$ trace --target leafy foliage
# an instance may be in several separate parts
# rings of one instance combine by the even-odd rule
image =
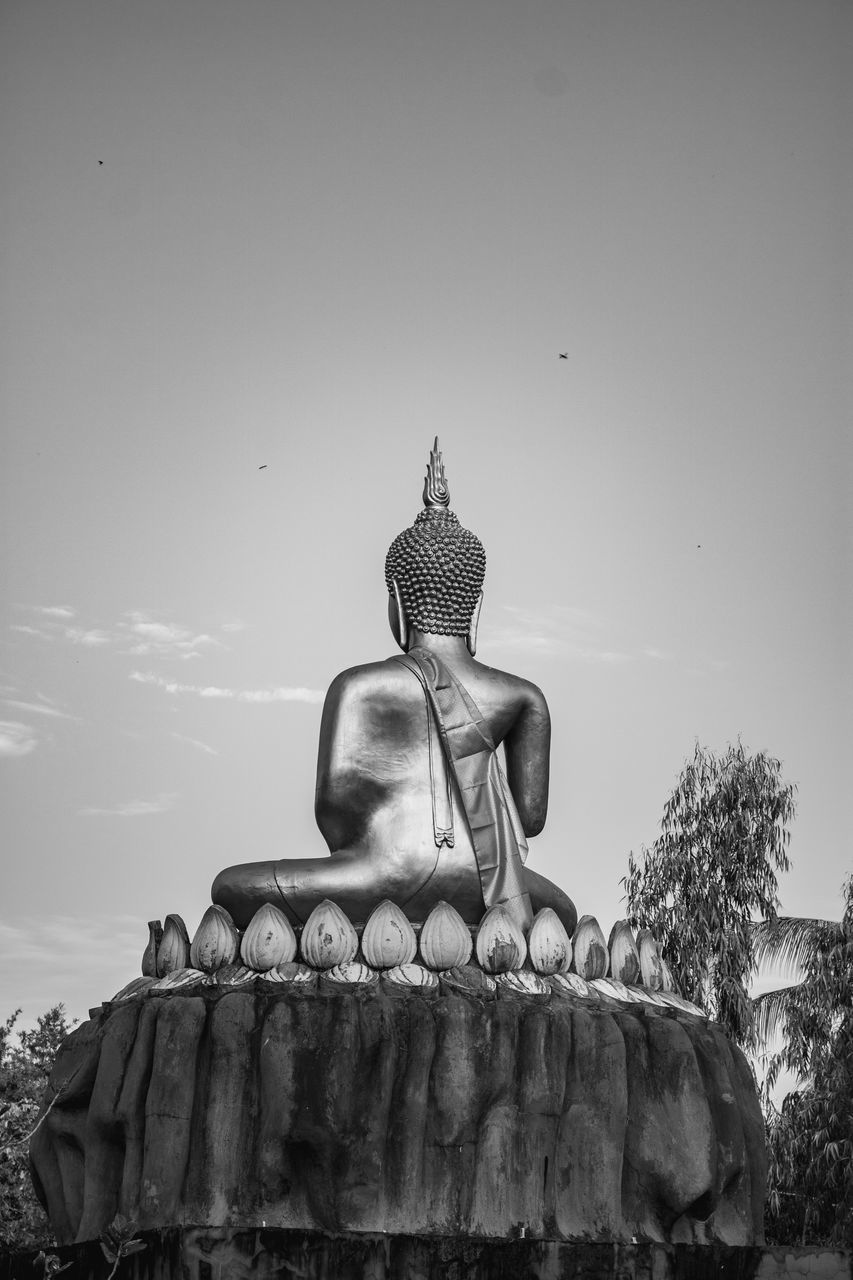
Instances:
[[[123,1258],[146,1249],[148,1245],[139,1238],[135,1238],[136,1226],[118,1212],[112,1222],[100,1236],[99,1240],[102,1253],[112,1268],[106,1280],[111,1280],[116,1274]]]
[[[802,1090],[787,1094],[780,1111],[771,1105],[767,1119],[768,1195],[765,1217],[765,1233],[769,1244],[825,1245],[830,1244],[853,1247],[853,1173],[851,1167],[850,1094],[849,1071],[846,1086],[839,1093],[838,1082],[825,1078]]]
[[[53,1242],[53,1237],[46,1217],[35,1196],[30,1179],[28,1161],[28,1139],[35,1127],[48,1076],[59,1045],[70,1031],[63,1005],[59,1004],[37,1019],[37,1028],[29,1031],[14,1032],[20,1009],[13,1013],[0,1028],[0,1249],[32,1249]]]
[[[793,787],[782,782],[780,763],[762,753],[749,757],[739,743],[719,759],[698,744],[665,808],[659,839],[636,861],[632,853],[624,882],[632,920],[652,930],[684,992],[716,1017],[742,1046],[757,1051],[779,1034],[782,1048],[764,1055],[767,1071],[763,1088],[769,1165],[766,1228],[768,1243],[791,1245],[853,1245],[853,875],[843,885],[844,907],[841,922],[777,916],[777,872],[788,870],[788,828],[795,811]],[[797,978],[788,986],[749,1001],[745,986],[756,964],[767,962],[795,969]],[[782,1069],[793,1072],[800,1084],[777,1108],[771,1097]]]
[[[789,825],[795,814],[794,787],[782,781],[780,762],[761,752],[749,756],[739,741],[719,757],[697,743],[692,760],[686,762],[675,789],[665,806],[660,835],[651,848],[643,848],[640,861],[630,854],[628,875],[623,878],[632,923],[652,930],[683,993],[714,1016],[741,1045],[749,1043],[753,1010],[745,988],[754,967],[753,917],[757,914],[774,920],[778,901],[776,872],[788,870]]]
[[[853,875],[843,884],[844,908],[841,922],[784,917],[755,927],[756,958],[796,966],[802,980],[757,998],[754,1032],[757,1045],[780,1033],[783,1047],[768,1055],[765,1088],[769,1164],[768,1239],[782,1243],[807,1242],[853,1245]],[[775,1107],[769,1094],[783,1068],[795,1073],[802,1086],[786,1097],[780,1110]]]

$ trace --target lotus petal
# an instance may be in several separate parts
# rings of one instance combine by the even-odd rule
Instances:
[[[143,953],[141,965],[141,972],[143,976],[157,977],[157,952],[163,932],[162,924],[159,920],[148,921],[149,938]]]
[[[166,919],[156,956],[157,974],[162,977],[175,970],[188,967],[190,960],[190,943],[186,926],[181,916],[176,914],[168,914]]]
[[[337,965],[328,970],[324,975],[324,980],[332,985],[344,987],[375,985],[379,980],[379,975],[374,969],[358,961],[349,961]]]
[[[631,989],[636,998],[647,1004],[657,1007],[667,1009],[672,1008],[662,996],[666,993],[652,991],[646,988],[634,986]]]
[[[707,1020],[707,1014],[698,1006],[673,992],[665,991],[659,991],[656,993],[662,1001],[672,1008]]]
[[[590,915],[584,915],[578,922],[573,939],[573,949],[572,970],[587,981],[603,977],[606,973],[609,960],[606,942],[602,931],[596,919]]]
[[[549,982],[552,991],[558,994],[582,999],[596,1003],[600,1003],[598,994],[593,987],[576,973],[571,972],[563,974],[557,974],[549,976]]]
[[[627,985],[636,983],[640,972],[639,954],[633,933],[627,920],[623,919],[616,922],[611,931],[608,943],[609,959],[609,973],[614,979]]]
[[[216,986],[238,986],[247,985],[255,982],[259,975],[256,971],[239,964],[230,964],[219,967],[214,976],[214,981]]]
[[[233,920],[228,912],[217,904],[212,904],[205,912],[194,937],[190,949],[190,961],[193,966],[211,974],[223,966],[233,964],[238,951],[239,939]]]
[[[499,993],[509,993],[535,999],[546,999],[550,997],[551,989],[547,981],[537,974],[526,971],[520,970],[511,972],[502,972],[497,974],[495,980]]]
[[[246,929],[240,944],[240,953],[245,965],[256,971],[265,972],[281,964],[293,961],[297,948],[296,935],[288,919],[276,905],[267,903],[259,907]]]
[[[413,927],[399,906],[389,900],[384,900],[373,910],[364,928],[361,941],[362,953],[367,964],[377,969],[387,969],[410,963],[416,954],[417,942]]]
[[[420,953],[427,967],[432,970],[443,971],[467,964],[473,948],[473,943],[469,929],[457,911],[448,902],[440,901],[431,911],[424,922],[419,939]]]
[[[199,985],[205,981],[205,973],[195,967],[187,967],[172,971],[157,981],[151,986],[150,990],[156,992],[170,990],[182,987]]]
[[[659,956],[661,966],[662,988],[663,991],[671,991],[679,994],[670,966],[662,955]]]
[[[424,990],[438,990],[439,982],[438,975],[421,965],[413,963],[405,963],[387,970],[383,975],[383,982],[400,987]]]
[[[532,964],[537,973],[548,975],[568,971],[572,956],[572,943],[564,926],[554,910],[549,907],[544,907],[536,915],[528,937],[528,950]]]
[[[488,999],[493,998],[496,992],[496,983],[490,976],[481,969],[472,964],[455,967],[441,974],[441,983],[444,988],[452,992],[459,992],[469,995],[473,995]]]
[[[641,997],[633,994],[626,985],[614,979],[601,978],[590,981],[590,986],[611,998],[627,1003],[642,1003]]]
[[[523,963],[527,953],[527,947],[522,930],[504,906],[496,905],[488,910],[481,921],[477,935],[476,944],[477,959],[485,972],[496,973],[519,969]]]
[[[358,947],[358,938],[354,927],[338,905],[326,898],[312,912],[304,926],[300,942],[301,954],[306,963],[314,969],[328,970],[354,960]]]
[[[149,975],[144,975],[131,981],[116,994],[112,999],[111,1003],[115,1003],[130,999],[143,994],[154,985],[157,981],[156,977]]]
[[[642,981],[642,985],[652,990],[661,990],[663,985],[663,977],[658,944],[649,930],[643,929],[638,932],[637,943],[640,960],[640,970]]]
[[[262,980],[277,983],[288,983],[299,986],[310,986],[316,984],[317,978],[316,971],[303,964],[291,961],[282,964],[262,974]]]

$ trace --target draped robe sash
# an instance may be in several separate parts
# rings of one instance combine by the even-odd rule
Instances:
[[[532,923],[533,915],[530,897],[525,886],[523,864],[527,856],[528,848],[519,816],[485,719],[467,689],[432,651],[417,646],[404,655],[394,656],[421,681],[449,772],[456,780],[471,838],[486,908],[501,904],[526,931]],[[453,845],[452,809],[447,817],[447,801],[438,782],[431,754],[435,843]]]

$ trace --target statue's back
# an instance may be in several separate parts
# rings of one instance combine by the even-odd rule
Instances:
[[[553,906],[570,933],[578,917],[569,898],[547,880],[523,868],[527,837],[537,835],[544,825],[548,801],[550,721],[543,693],[530,682],[478,662],[474,658],[486,555],[480,542],[449,509],[449,495],[436,440],[423,490],[424,510],[393,542],[385,562],[391,629],[405,656],[344,670],[333,682],[326,697],[321,728],[315,800],[316,821],[331,853],[328,859],[286,859],[227,868],[214,882],[213,897],[244,927],[262,901],[276,901],[299,924],[323,898],[331,898],[356,920],[364,921],[378,901],[389,897],[417,922],[441,899],[449,900],[472,925],[488,906],[503,903],[523,927],[531,926],[533,906]],[[506,778],[494,752],[503,744]],[[439,688],[427,674],[438,671]]]

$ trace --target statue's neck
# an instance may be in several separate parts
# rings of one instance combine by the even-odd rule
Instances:
[[[417,629],[413,629],[410,633],[407,648],[422,647],[432,652],[443,661],[454,667],[467,666],[472,666],[474,662],[470,654],[464,637],[440,635],[422,632]]]

